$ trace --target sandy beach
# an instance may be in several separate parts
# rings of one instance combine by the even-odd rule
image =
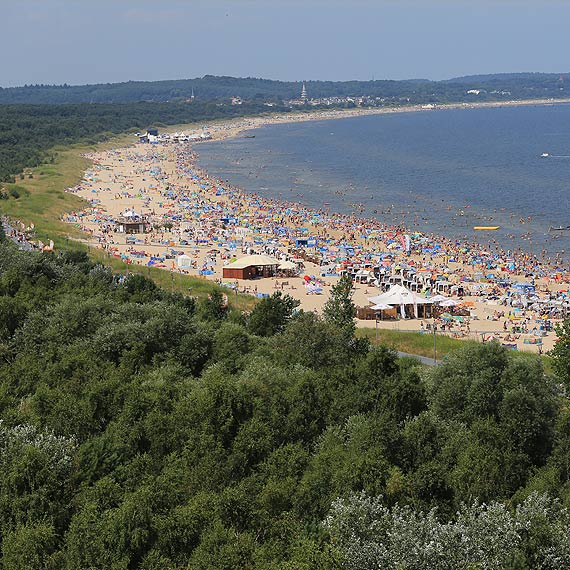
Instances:
[[[228,287],[228,295],[244,293],[262,296],[281,290],[300,300],[302,309],[320,312],[329,297],[330,289],[342,272],[370,271],[381,266],[384,279],[397,283],[411,276],[417,283],[417,295],[432,297],[438,292],[437,283],[445,283],[444,296],[458,304],[437,321],[438,329],[458,338],[485,339],[495,338],[520,350],[549,351],[557,338],[552,329],[566,311],[569,275],[564,268],[549,267],[528,253],[509,257],[499,250],[491,252],[474,243],[458,243],[440,236],[409,232],[406,228],[385,225],[381,221],[307,209],[301,204],[267,200],[214,179],[194,165],[199,145],[167,143],[143,144],[88,155],[94,164],[77,187],[68,189],[91,204],[84,211],[67,214],[63,220],[82,228],[89,244],[129,263],[154,266],[212,280]],[[423,109],[404,108],[396,110],[349,110],[241,119],[183,129],[188,135],[207,131],[213,139],[227,138],[262,125],[299,120],[321,120],[380,112],[398,112]],[[254,280],[223,279],[223,268],[251,253],[258,253],[294,263],[300,271]],[[429,330],[435,319],[395,318],[400,308],[382,314],[388,319],[377,322],[379,327],[400,330]],[[381,289],[370,283],[371,272],[363,283],[355,282],[353,300],[359,308],[371,305],[369,299],[381,293]],[[126,217],[144,221],[147,232],[132,234],[117,232],[118,221]],[[525,283],[530,287],[517,295],[507,284]],[[319,247],[294,247],[301,240],[315,239]],[[375,327],[375,320],[358,320],[358,326]],[[179,268],[178,259],[182,254],[191,260]]]

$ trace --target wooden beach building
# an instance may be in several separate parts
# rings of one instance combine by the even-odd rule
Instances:
[[[276,275],[277,269],[281,262],[273,257],[262,255],[248,255],[223,267],[223,279],[252,279],[266,277],[272,277]]]

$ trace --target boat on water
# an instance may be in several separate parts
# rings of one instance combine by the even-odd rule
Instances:
[[[543,152],[540,156],[541,158],[545,158],[550,157],[550,154],[546,152]]]
[[[501,227],[499,226],[474,226],[474,228],[472,228],[476,231],[494,231],[499,229]]]
[[[561,232],[570,231],[570,226],[563,227],[565,226],[554,227],[550,226],[548,230],[549,233],[557,232]]]
[[[245,135],[244,138],[248,139],[252,139],[255,138],[255,135]]]

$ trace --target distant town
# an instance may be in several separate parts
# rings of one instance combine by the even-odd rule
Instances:
[[[365,95],[314,97],[310,97],[305,84],[303,82],[301,92],[298,98],[287,99],[282,101],[283,105],[290,108],[301,107],[380,107],[390,105],[395,105],[408,104],[413,102],[411,98],[406,96],[392,96],[386,97]],[[468,89],[463,93],[468,99],[470,95],[475,102],[479,96],[484,97],[490,96],[494,98],[509,97],[512,95],[511,91],[503,90]],[[240,97],[235,96],[231,98],[231,105],[240,105],[246,101]],[[428,109],[436,109],[437,103],[425,103],[421,108]],[[264,104],[269,107],[275,106],[275,103],[267,101]],[[194,96],[187,100],[189,101],[193,100]]]

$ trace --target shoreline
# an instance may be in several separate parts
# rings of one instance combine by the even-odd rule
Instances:
[[[172,126],[165,128],[165,132],[170,133],[179,130],[202,130],[207,126],[212,133],[212,140],[224,140],[236,137],[245,132],[268,125],[304,122],[309,121],[323,121],[374,115],[425,112],[452,110],[463,110],[485,108],[497,108],[527,106],[550,106],[560,104],[570,104],[570,97],[561,99],[543,99],[454,103],[439,104],[432,108],[427,108],[423,105],[417,105],[374,108],[332,109],[309,109],[305,112],[295,111],[288,113],[269,113],[265,116],[241,117],[228,120],[221,119],[209,122]],[[217,128],[221,123],[223,127],[222,132]]]
[[[314,121],[323,121],[398,113],[413,113],[443,110],[459,110],[529,106],[548,106],[570,103],[570,98],[552,100],[538,99],[506,102],[500,101],[465,103],[452,103],[439,106],[434,109],[427,109],[420,105],[391,108],[379,108],[335,109],[306,113],[283,114],[232,120],[223,123],[220,128],[217,124],[208,130],[212,135],[211,140],[202,142],[222,141],[236,138],[246,133],[265,126]],[[492,238],[482,244],[476,236],[461,235],[450,230],[446,234],[436,233],[431,229],[428,234],[436,239],[467,241],[476,244],[482,249],[497,247],[504,252],[508,250],[517,255],[527,254],[546,263],[546,257],[553,266],[560,266],[570,271],[570,258],[563,253],[561,258],[556,251],[550,249],[538,252],[527,248],[523,242],[509,247],[504,236],[501,243]],[[416,229],[411,228],[409,220],[396,220],[388,221],[380,216],[390,212],[379,211],[377,216],[362,212],[342,213],[337,210],[337,214],[361,220],[377,220],[385,224],[397,225],[407,232],[426,231],[421,224],[416,224]],[[495,226],[484,218],[480,221],[473,220],[473,226]],[[301,201],[285,199],[285,203],[310,208]],[[264,197],[261,192],[260,199],[281,202],[282,198]],[[190,143],[198,155],[201,141]],[[199,168],[208,176],[214,178],[205,168],[198,167],[195,160],[194,167]],[[219,184],[231,184],[232,180],[218,179]],[[255,192],[242,187],[242,191],[250,193]],[[320,211],[317,206],[311,207]]]

